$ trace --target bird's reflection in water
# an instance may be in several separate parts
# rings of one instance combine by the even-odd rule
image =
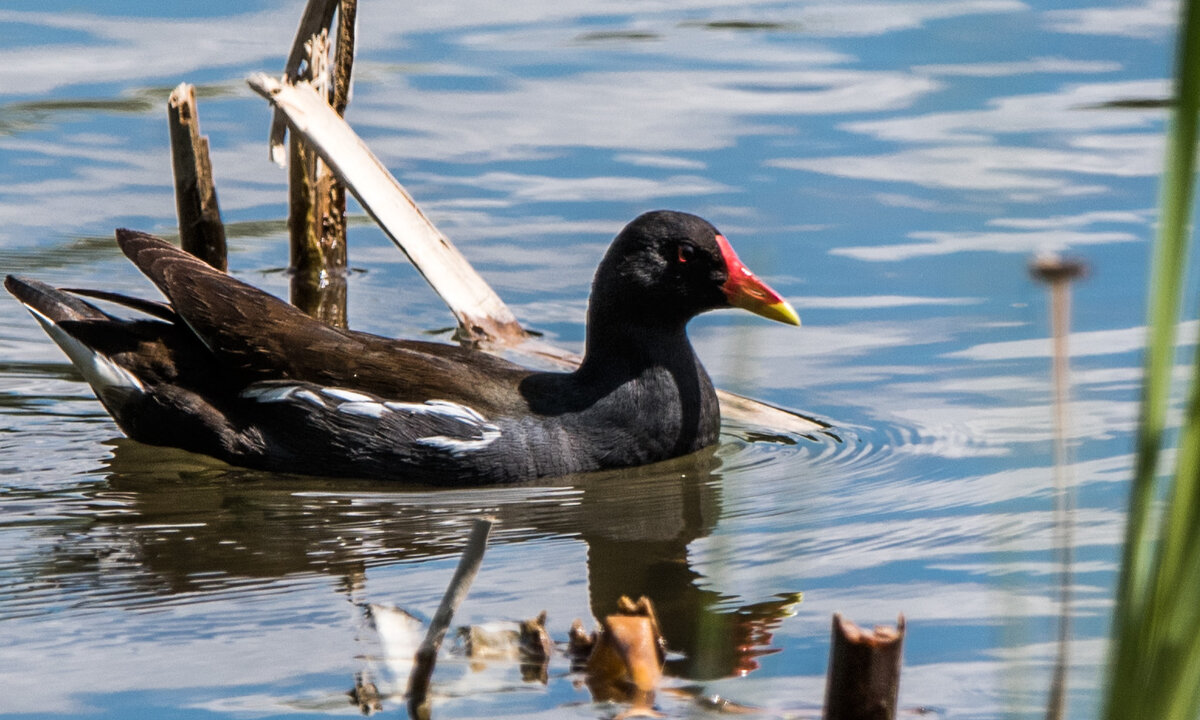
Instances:
[[[454,490],[381,483],[277,475],[233,468],[197,455],[116,439],[105,485],[95,488],[96,500],[110,510],[97,515],[89,541],[121,545],[144,565],[138,581],[155,583],[154,592],[202,592],[247,579],[317,572],[339,577],[341,587],[357,585],[369,566],[459,553],[472,519],[487,513],[499,521],[491,542],[521,542],[533,537],[569,536],[586,542],[589,610],[596,619],[614,611],[619,596],[647,596],[654,602],[669,648],[675,652],[667,672],[683,678],[702,679],[743,674],[757,666],[753,658],[769,650],[770,632],[788,612],[793,596],[737,608],[737,600],[701,586],[703,578],[688,563],[688,545],[713,531],[721,512],[721,458],[711,449],[657,465],[550,480],[540,484]],[[586,569],[566,567],[560,570],[564,583]],[[531,588],[529,617],[538,613],[536,588]],[[187,527],[187,532],[161,533],[164,525]],[[506,535],[504,528],[522,528],[520,534]]]

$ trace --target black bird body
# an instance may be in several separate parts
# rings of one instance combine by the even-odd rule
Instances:
[[[696,216],[661,211],[640,216],[617,237],[596,274],[590,303],[585,358],[575,372],[537,372],[479,351],[438,343],[393,339],[327,326],[275,297],[228,276],[158,238],[130,231],[116,232],[121,249],[169,300],[164,304],[97,291],[55,289],[37,281],[9,276],[5,286],[28,308],[79,369],[123,431],[136,440],[208,454],[234,464],[277,471],[448,484],[503,482],[648,463],[691,452],[716,442],[720,418],[713,386],[686,337],[685,324],[697,313],[735,303],[775,319],[798,322],[791,308],[747,271],[713,227]],[[127,305],[148,317],[122,320],[103,311],[79,295]]]

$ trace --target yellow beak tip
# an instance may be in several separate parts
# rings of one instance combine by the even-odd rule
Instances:
[[[798,314],[792,306],[786,301],[780,302],[762,307],[758,312],[761,316],[786,324],[797,326],[801,326],[801,320]]]

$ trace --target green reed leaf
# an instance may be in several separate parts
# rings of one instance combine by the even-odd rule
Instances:
[[[1194,720],[1200,713],[1200,540],[1200,354],[1195,368],[1173,478],[1160,482],[1159,464],[1176,350],[1175,345],[1189,245],[1196,152],[1197,114],[1200,107],[1200,0],[1187,0],[1182,4],[1175,72],[1175,108],[1169,130],[1160,201],[1159,226],[1153,254],[1148,303],[1148,332],[1135,475],[1132,484],[1121,575],[1114,615],[1104,715],[1109,720],[1143,717]],[[1167,510],[1156,524],[1155,499],[1167,495]]]

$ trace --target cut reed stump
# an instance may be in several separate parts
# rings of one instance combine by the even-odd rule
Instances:
[[[200,135],[194,86],[182,82],[171,94],[168,101],[168,119],[179,231],[182,248],[222,271],[227,270],[227,254],[225,233],[219,210],[213,178],[208,139]]]
[[[894,720],[896,714],[905,623],[903,616],[899,617],[897,627],[878,626],[872,631],[864,630],[839,614],[835,614],[832,623],[832,639],[826,689],[824,720]]]
[[[312,316],[334,326],[346,327],[347,280],[346,193],[344,186],[308,142],[293,132],[288,145],[290,262],[292,303]],[[290,80],[309,82],[339,116],[343,115],[349,99],[353,58],[356,0],[311,0],[299,32],[309,32],[318,23],[325,24],[305,39],[297,35],[296,42],[304,47],[303,62],[293,66],[290,56],[287,71]],[[332,63],[329,30],[335,8],[338,20]]]

